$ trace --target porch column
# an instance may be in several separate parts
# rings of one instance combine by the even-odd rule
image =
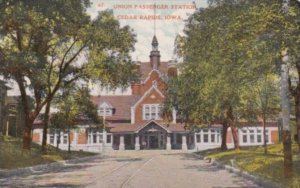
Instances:
[[[192,143],[192,135],[190,133],[188,136],[188,144],[191,145]]]
[[[141,143],[142,141],[142,146],[143,148],[141,149],[146,149],[146,146],[145,135],[142,135],[142,139]]]
[[[167,137],[166,149],[168,150],[171,150],[171,136],[168,132]]]
[[[136,134],[135,139],[135,150],[140,150],[140,142],[139,144],[140,140],[139,136],[140,135]]]
[[[119,150],[125,150],[124,137],[124,135],[120,135],[120,139]]]
[[[104,140],[102,140],[104,147],[106,144],[107,138],[107,134],[106,130],[103,130],[102,135],[102,139]]]
[[[187,150],[187,141],[186,134],[182,134],[182,150]]]

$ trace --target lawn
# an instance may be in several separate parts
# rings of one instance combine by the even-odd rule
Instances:
[[[230,150],[225,152],[222,152],[218,149],[204,151],[199,153],[204,156],[215,159],[223,164],[227,164],[248,172],[259,177],[270,180],[279,184],[286,187],[300,188],[300,160],[298,148],[298,145],[294,144],[293,147],[293,177],[289,179],[284,178],[283,173],[283,148],[282,144],[268,146],[269,153],[265,156],[263,147],[253,147],[243,148],[239,151]]]
[[[0,136],[0,169],[12,169],[16,168],[25,167],[41,164],[49,163],[57,161],[77,158],[95,155],[94,153],[85,152],[79,151],[73,151],[69,155],[67,151],[58,150],[52,146],[48,146],[46,155],[42,154],[40,145],[32,143],[32,148],[30,152],[26,152],[22,151],[22,143],[21,139],[10,137],[6,137]]]

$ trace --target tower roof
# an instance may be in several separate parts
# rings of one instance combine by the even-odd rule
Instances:
[[[156,35],[154,35],[152,41],[152,46],[158,46],[158,41]]]

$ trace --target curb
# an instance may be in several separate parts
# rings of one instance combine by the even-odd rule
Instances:
[[[225,169],[226,170],[237,175],[246,179],[252,181],[258,185],[263,187],[266,188],[281,188],[281,186],[276,183],[270,181],[265,179],[263,179],[248,173],[248,172],[232,167],[233,166],[223,164],[219,162],[212,158],[203,157],[202,155],[194,153],[194,155],[198,158],[203,160],[207,160],[211,165],[216,166],[219,168]]]
[[[44,164],[28,167],[14,169],[8,170],[0,169],[0,178],[7,178],[11,176],[18,176],[27,175],[35,173],[51,171],[55,171],[60,170],[67,166],[71,164],[74,164],[88,160],[92,160],[102,156],[103,155],[99,154],[98,155],[79,158],[74,159],[66,160]]]

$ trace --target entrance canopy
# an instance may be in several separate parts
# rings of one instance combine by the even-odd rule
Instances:
[[[156,131],[168,133],[187,133],[191,131],[192,130],[186,129],[184,128],[184,124],[179,123],[173,124],[174,123],[168,124],[167,124],[163,122],[159,122],[154,120],[151,120],[146,122],[146,121],[133,124],[125,123],[113,123],[108,125],[109,131],[109,132],[119,134],[128,134],[144,132],[149,132],[153,131],[154,132]]]
[[[171,133],[171,131],[169,130],[164,126],[160,124],[155,121],[151,121],[142,126],[137,130],[136,129],[135,133],[149,133],[162,132]]]

